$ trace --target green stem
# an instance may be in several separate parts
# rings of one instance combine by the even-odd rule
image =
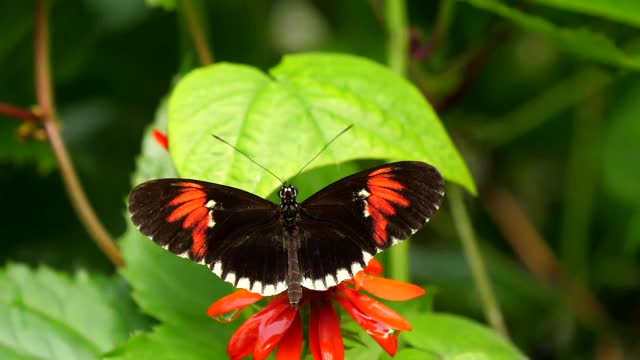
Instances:
[[[392,71],[403,77],[406,76],[408,56],[408,27],[406,15],[406,4],[404,0],[387,0],[385,4],[385,17],[388,34],[388,64]]]
[[[192,38],[193,45],[197,52],[200,64],[204,66],[213,63],[213,56],[208,44],[207,38],[201,22],[196,13],[192,0],[181,0],[181,9],[186,23]]]
[[[574,121],[574,135],[570,146],[565,177],[566,188],[564,192],[565,196],[562,222],[560,250],[568,271],[584,282],[587,282],[588,274],[588,249],[593,200],[596,184],[596,169],[593,165],[597,162],[598,140],[600,133],[599,123],[604,110],[605,100],[601,93],[585,99],[577,108]]]
[[[58,123],[55,108],[54,94],[51,82],[49,56],[48,15],[44,0],[37,0],[35,11],[35,29],[34,33],[36,85],[36,90],[42,121],[51,147],[56,158],[63,181],[72,204],[82,223],[95,242],[116,266],[121,267],[124,263],[119,251],[114,242],[101,223],[92,208],[80,183],[56,124]]]
[[[439,47],[442,44],[447,41],[448,34],[450,26],[453,16],[455,5],[455,0],[442,0],[439,7],[432,38],[435,43],[435,46]]]
[[[488,276],[473,230],[472,225],[464,204],[462,191],[459,187],[453,186],[448,189],[448,197],[451,209],[454,225],[459,236],[466,256],[475,285],[480,297],[485,316],[492,327],[500,334],[508,339],[508,333]]]
[[[407,71],[408,51],[408,28],[406,16],[406,4],[404,0],[386,0],[385,7],[385,19],[388,32],[388,61],[390,69],[400,76],[404,77]],[[409,281],[410,274],[409,270],[410,266],[409,259],[409,242],[403,242],[394,246],[389,253],[390,273],[391,277],[397,280],[406,282]]]

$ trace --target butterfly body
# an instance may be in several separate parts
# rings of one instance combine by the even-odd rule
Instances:
[[[314,290],[325,290],[355,276],[375,254],[410,236],[423,226],[435,213],[444,194],[444,181],[436,168],[424,163],[407,161],[387,164],[346,177],[324,188],[301,203],[297,201],[298,190],[294,185],[284,184],[279,191],[280,204],[276,204],[239,189],[197,180],[177,179],[162,179],[146,182],[133,189],[129,197],[129,210],[133,221],[141,231],[159,245],[178,255],[207,266],[223,280],[241,288],[267,296],[286,291],[293,306],[301,301],[303,287]]]

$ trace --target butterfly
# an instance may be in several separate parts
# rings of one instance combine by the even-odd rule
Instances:
[[[281,204],[276,204],[253,194],[233,187],[196,180],[174,178],[152,180],[136,186],[129,195],[129,210],[132,221],[142,233],[159,245],[177,255],[207,266],[221,279],[238,287],[266,296],[278,294],[286,290],[291,305],[295,307],[302,299],[302,288],[322,291],[353,277],[362,270],[374,255],[407,238],[419,230],[437,211],[444,195],[444,180],[436,168],[423,162],[404,161],[386,164],[348,176],[329,185],[302,202],[297,201],[298,190],[294,185],[283,183],[278,192]]]

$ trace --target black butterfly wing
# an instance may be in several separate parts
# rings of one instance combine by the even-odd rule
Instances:
[[[442,176],[433,166],[420,162],[410,162],[406,161],[387,164],[346,177],[332,184],[310,197],[301,204],[299,220],[300,242],[299,257],[303,286],[315,290],[324,290],[354,276],[358,271],[362,270],[373,255],[408,237],[420,229],[434,214],[438,209],[444,193],[444,182]]]
[[[154,242],[177,255],[208,266],[219,277],[237,287],[242,288],[267,296],[286,290],[285,278],[287,267],[287,255],[283,230],[279,222],[280,214],[278,206],[253,194],[238,189],[197,180],[179,179],[160,179],[143,183],[134,188],[129,196],[129,211],[133,222],[141,232],[151,238]]]

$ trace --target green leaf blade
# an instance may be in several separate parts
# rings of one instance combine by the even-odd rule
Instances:
[[[559,47],[582,58],[610,65],[638,70],[640,69],[640,54],[629,54],[618,48],[614,42],[601,33],[594,32],[585,28],[563,28],[555,25],[544,18],[528,14],[495,0],[462,0],[478,8],[492,12],[530,31],[541,34],[551,40]]]
[[[136,324],[142,323],[134,318],[139,317],[133,310],[134,306],[124,295],[118,278],[105,278],[81,272],[72,277],[56,272],[44,267],[33,270],[23,265],[9,264],[0,274],[0,316],[3,320],[0,324],[0,354],[11,354],[10,358],[25,358],[96,359],[100,354],[126,339]],[[120,296],[112,296],[115,292]]]
[[[640,27],[640,2],[633,0],[618,0],[614,1],[608,0],[532,0],[535,2],[547,6],[565,10],[603,17],[610,20],[628,24],[633,26]]]

